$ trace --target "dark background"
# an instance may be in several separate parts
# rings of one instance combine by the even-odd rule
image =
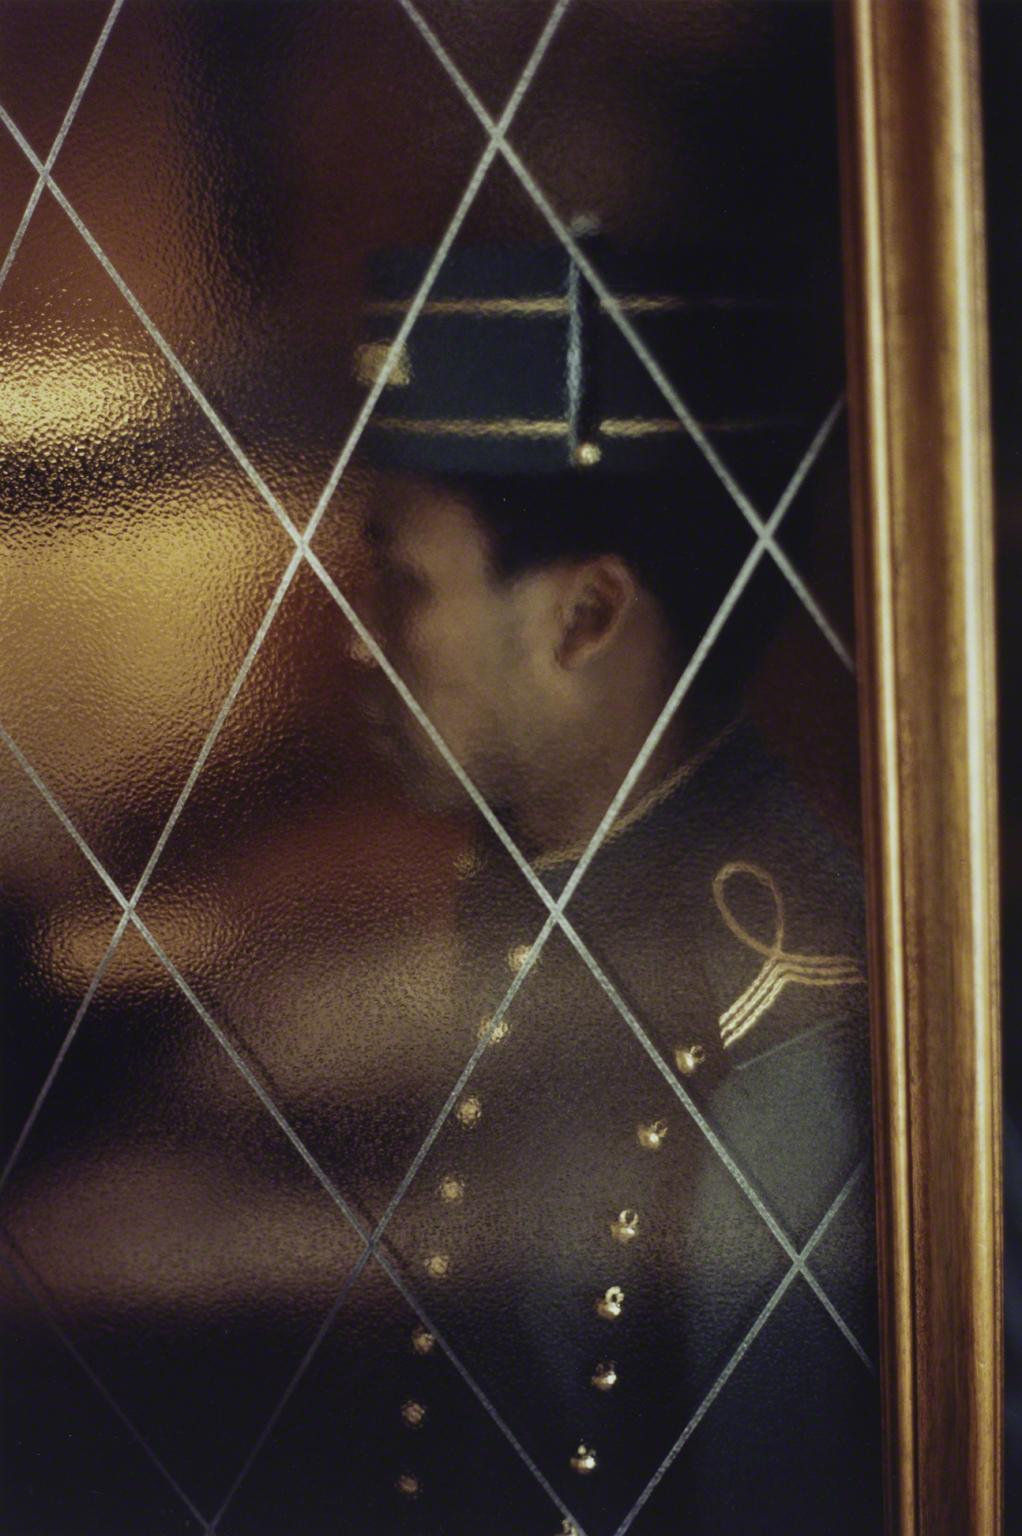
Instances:
[[[1022,724],[1017,706],[1022,677],[1022,605],[1018,602],[1022,571],[1022,308],[1018,299],[1022,265],[1022,101],[1018,87],[1022,56],[1022,7],[1013,0],[986,0],[980,11],[986,151],[991,357],[992,364],[999,618],[1003,892],[1003,1019],[1005,1116],[1006,1338],[1006,1529],[1017,1529],[1022,1515],[1022,1043],[1017,1021],[1022,993],[1022,809],[1018,788],[1022,780]]]

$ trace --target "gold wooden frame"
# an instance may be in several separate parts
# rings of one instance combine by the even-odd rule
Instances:
[[[903,1536],[995,1536],[1001,1529],[1000,1077],[997,944],[998,906],[992,520],[977,18],[970,0],[838,0],[838,46],[864,792],[869,883],[882,1346],[889,1530]]]

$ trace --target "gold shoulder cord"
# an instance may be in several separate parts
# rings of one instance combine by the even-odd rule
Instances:
[[[778,998],[789,983],[815,987],[863,985],[866,978],[859,963],[851,956],[795,953],[784,951],[785,921],[783,899],[774,877],[761,867],[748,862],[736,861],[724,865],[714,878],[712,890],[715,902],[726,925],[734,936],[765,959],[756,977],[719,1019],[722,1043],[727,1048],[747,1033]],[[775,928],[771,943],[765,943],[750,933],[736,918],[727,901],[725,893],[728,882],[736,874],[747,874],[770,892],[774,904]]]

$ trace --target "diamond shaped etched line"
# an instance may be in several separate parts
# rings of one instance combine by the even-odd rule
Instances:
[[[0,1177],[0,1190],[6,1182],[122,936],[125,925],[141,899],[166,844],[186,804],[299,567],[304,555],[337,598],[336,590],[308,545],[360,438],[401,347],[412,329],[442,264],[467,215],[496,153],[497,135],[505,133],[571,1],[557,0],[498,124],[476,166],[398,333],[393,341],[378,378],[348,436],[304,533],[300,532],[221,419],[43,165],[1,104],[0,118],[66,214],[267,505],[297,546],[264,616],[155,845],[130,900],[128,912],[121,918]],[[6,742],[25,767],[19,752],[4,732]]]
[[[424,1309],[386,1256],[367,1245],[348,1281],[326,1315],[300,1366],[272,1413],[208,1528],[209,1536],[215,1536],[221,1522],[279,1420],[282,1413],[334,1323],[356,1280],[370,1257],[374,1257],[382,1270],[444,1352],[454,1368],[562,1515],[571,1522],[578,1536],[585,1536],[585,1532],[484,1391],[464,1365],[442,1332]]]
[[[634,1505],[613,1535],[624,1536],[675,1460],[716,1400],[799,1274],[805,1275],[804,1263],[824,1236],[865,1170],[864,1160],[856,1167],[806,1243],[798,1256],[802,1263],[795,1263],[787,1272],[741,1341]]]
[[[55,136],[45,162],[39,165],[36,182],[0,269],[0,288],[1,290],[25,235],[53,167],[99,61],[124,0],[114,0],[58,131]]]
[[[624,1003],[616,994],[583,945],[572,927],[564,920],[562,914],[562,925],[569,937],[593,972],[597,980],[609,994],[623,1016],[633,1029],[637,1031],[641,1042],[651,1054],[666,1078],[676,1092],[680,1091],[674,1076],[658,1056],[651,1044],[645,1036]],[[788,489],[775,510],[775,526],[790,504],[796,490],[807,472],[814,458],[822,446],[828,432],[836,419],[841,403],[837,402],[807,453],[799,470]],[[68,831],[73,836],[102,877],[119,901],[123,902],[123,898],[120,894],[115,884],[93,855],[68,819],[64,814],[37,774],[31,769],[20,752],[15,752],[18,759],[30,774],[37,787],[60,818]],[[792,1252],[786,1238],[761,1203],[744,1178],[720,1145],[716,1145],[715,1149],[724,1160],[747,1194],[760,1209],[760,1213],[770,1226],[778,1240],[791,1257]],[[382,1235],[384,1225],[390,1218],[397,1207],[414,1174],[428,1150],[428,1144],[417,1157],[409,1175],[405,1178],[390,1205],[385,1220],[374,1234],[370,1244],[374,1247]],[[480,1043],[460,1081],[459,1088],[466,1080],[486,1042],[485,1040]],[[748,578],[751,573],[751,569],[744,569],[745,581],[741,582],[741,589],[738,584],[738,577],[730,595],[735,601]],[[430,1144],[438,1133],[449,1110],[449,1103],[445,1108],[445,1114],[435,1125],[429,1139]],[[511,843],[511,850],[517,854],[519,860],[523,863],[532,881],[536,878],[530,867],[525,862],[513,843]],[[840,1321],[828,1301],[824,1300],[824,1303],[846,1333],[848,1333],[846,1326]],[[544,888],[540,886],[539,892],[548,906],[552,905],[552,900]],[[551,929],[554,920],[552,916],[544,926],[544,939]],[[512,985],[512,993],[523,980],[524,976],[521,972]],[[532,959],[534,963],[539,949],[539,940],[533,947]],[[492,814],[485,803],[479,796],[482,809],[492,818]],[[496,828],[509,843],[510,841],[498,821]],[[680,702],[680,690],[676,690],[676,696],[673,701],[675,708]],[[708,1127],[704,1126],[704,1133],[709,1135],[712,1145],[715,1141]],[[713,637],[708,635],[707,642],[703,647],[704,656]],[[687,1102],[687,1097],[682,1090],[680,1094],[683,1103]],[[815,1277],[811,1277],[811,1282],[816,1290]],[[457,1095],[457,1088],[453,1097],[450,1102],[453,1103]],[[192,995],[190,1000],[197,1004],[197,999]],[[458,766],[452,759],[452,765],[456,770]],[[161,955],[161,960],[166,964],[166,957]],[[858,1352],[862,1353],[860,1347],[856,1345]],[[274,1110],[270,1111],[275,1114],[280,1113]],[[694,673],[690,671],[690,680]],[[739,578],[744,574],[740,571]],[[260,1087],[257,1091],[263,1092]],[[496,1017],[500,1017],[499,1011]],[[694,1110],[694,1106],[690,1107]]]
[[[40,791],[124,910],[107,951],[80,1007],[68,1035],[48,1076],[42,1093],[34,1106],[3,1177],[8,1175],[39,1111],[106,968],[129,920],[134,923],[208,1026],[263,1102],[268,1111],[292,1141],[319,1180],[338,1204],[365,1241],[365,1235],[357,1220],[280,1113],[245,1064],[162,951],[137,916],[134,909],[139,900],[176,820],[179,816],[242,683],[247,674],[298,565],[305,539],[311,537],[317,522],[335,489],[376,400],[368,401],[336,465],[304,538],[298,534],[281,508],[275,505],[267,488],[261,484],[253,466],[249,464],[242,451],[220,421],[137,301],[120,279],[112,265],[56,186],[49,182],[52,192],[129,303],[138,317],[204,412],[211,420],[230,450],[257,483],[257,487],[269,502],[298,546],[254,641],[236,678],[166,826],[129,903],[55,800],[8,733],[1,733],[8,747]],[[491,135],[491,139],[437,254],[433,261],[402,331],[392,345],[391,354],[378,382],[377,397],[386,381],[387,369],[410,330],[462,221],[465,217],[497,148],[496,135]],[[570,0],[558,0],[535,50],[520,79],[498,126],[498,134],[503,132],[517,108]],[[39,171],[41,185],[49,181],[45,170],[6,112],[0,107],[0,118]],[[471,1383],[470,1375],[455,1361],[461,1374]],[[479,1390],[473,1386],[478,1396],[485,1400]],[[364,1256],[359,1262],[359,1268],[364,1264]],[[349,1277],[349,1289],[354,1277]],[[371,1251],[367,1247],[365,1257]]]
[[[573,894],[637,782],[699,672],[729,616],[745,590],[764,554],[773,547],[773,537],[831,434],[845,404],[842,393],[828,412],[767,522],[761,526],[754,543],[683,672],[599,824],[565,887],[558,904],[562,911]]]
[[[499,148],[503,157],[577,267],[599,297],[606,312],[628,342],[664,398],[709,463],[754,531],[761,535],[764,525],[761,517],[728,468],[592,264],[510,143],[504,140]],[[482,126],[490,132],[494,124],[491,115],[411,0],[397,0]],[[770,554],[848,671],[855,671],[852,657],[783,549],[772,540],[767,541]]]
[[[299,535],[290,520],[276,502],[266,487],[265,498],[279,517],[291,537],[297,540],[300,553],[304,553],[310,565],[338,603],[405,702],[458,777],[485,818],[549,907],[550,899],[542,886],[536,879],[530,867],[519,852],[468,777],[456,762],[440,736],[382,653],[376,643],[318,559],[309,548],[307,541],[309,534]],[[176,358],[167,344],[148,320],[137,301],[127,288],[63,195],[51,180],[49,184],[54,195],[96,254],[166,354],[215,425],[229,448],[262,486],[256,472],[233,439]],[[30,159],[39,167],[38,159],[1,106],[0,120],[4,121]],[[554,26],[566,9],[568,0],[562,0],[553,12],[540,44],[545,48],[552,36]],[[385,381],[388,365],[392,366],[399,342],[407,337],[410,326],[395,339],[378,381],[377,396]],[[332,476],[334,488],[354,446],[350,438]],[[289,567],[271,607],[275,611],[274,605],[278,606],[294,573],[294,568]],[[354,430],[352,437],[363,428],[368,418],[368,412],[364,412]],[[528,962],[530,968],[538,956],[539,950],[535,945]],[[487,113],[488,132],[494,137],[496,128]],[[212,732],[203,751],[207,756],[215,737]],[[314,517],[321,514],[326,504],[322,497]],[[425,284],[417,297],[420,307],[425,298]],[[506,131],[508,114],[506,108],[501,120]],[[243,666],[250,665],[255,653],[251,651]],[[175,820],[183,805],[182,800],[173,813]],[[536,56],[530,63],[534,72],[539,60]],[[168,825],[160,841],[165,842],[170,830]],[[522,92],[516,88],[517,103],[520,103]],[[463,199],[462,216],[468,211]],[[764,525],[757,518],[757,522],[762,532]]]
[[[156,1468],[208,1536],[212,1536],[208,1523],[170,1471],[136,1428],[61,1325],[50,1302],[39,1294],[36,1286],[29,1283],[18,1264],[4,1250],[5,1242],[0,1240],[0,1262],[21,1290],[28,1296],[53,1334],[68,1351],[96,1390],[148,1459]],[[5,1233],[1,1236],[14,1249]]]
[[[754,545],[685,672],[661,712],[639,754],[637,768],[630,771],[560,898],[555,901],[383,654],[342,593],[310,551],[310,560],[331,592],[470,797],[517,864],[550,914],[532,945],[522,967],[494,1017],[498,1021],[537,960],[555,923],[561,928],[721,1158],[790,1258],[796,1259],[795,1250],[774,1217],[702,1117],[616,989],[603,972],[563,911],[644,765],[687,692],[733,606],[743,592],[767,545],[767,535],[775,530],[838,418],[843,401],[839,399],[825,420],[786,491]],[[385,1214],[389,1221],[487,1044],[486,1035],[479,1043]],[[870,1359],[809,1271],[806,1278],[869,1370],[873,1368]]]
[[[127,302],[158,349],[298,548],[303,548],[311,540],[392,371],[396,359],[420,313],[446,256],[469,212],[495,156],[503,146],[506,133],[572,0],[556,0],[545,26],[499,119],[486,125],[487,142],[403,322],[388,351],[375,382],[333,468],[303,536],[221,418],[50,174],[49,161],[44,165],[5,108],[0,103],[0,120],[37,172],[40,187],[45,185]]]

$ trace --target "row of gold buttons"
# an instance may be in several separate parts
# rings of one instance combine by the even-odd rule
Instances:
[[[462,1098],[455,1111],[456,1120],[466,1130],[474,1130],[480,1123],[482,1116],[482,1104],[478,1097],[470,1095]],[[447,1203],[459,1203],[465,1196],[465,1180],[457,1174],[449,1173],[443,1176],[438,1187],[440,1198]],[[426,1422],[428,1408],[416,1400],[409,1400],[402,1406],[401,1417],[407,1428],[418,1429]],[[433,1280],[444,1280],[450,1272],[450,1259],[447,1254],[435,1253],[428,1256],[425,1261],[426,1272]],[[432,1354],[435,1347],[435,1338],[424,1326],[418,1326],[412,1332],[412,1347],[418,1355],[425,1356]],[[418,1497],[422,1487],[420,1479],[413,1473],[405,1471],[398,1477],[396,1485],[399,1492],[411,1499]]]
[[[627,1245],[639,1235],[639,1214],[634,1210],[626,1207],[609,1224],[614,1240]],[[660,1151],[669,1130],[666,1121],[659,1119],[637,1126],[637,1139],[643,1150]],[[608,1321],[615,1321],[622,1313],[625,1294],[620,1286],[612,1285],[594,1303],[598,1315]],[[459,1102],[454,1115],[464,1130],[476,1130],[482,1118],[482,1104],[476,1095],[468,1095]],[[697,1044],[675,1050],[676,1065],[683,1075],[693,1076],[705,1058],[704,1047]],[[458,1203],[465,1197],[465,1182],[458,1174],[448,1173],[440,1179],[439,1194],[446,1203]],[[614,1362],[599,1362],[590,1379],[594,1389],[608,1392],[617,1384],[618,1374]],[[595,1451],[582,1442],[570,1460],[572,1469],[583,1476],[596,1470],[598,1463]],[[426,1272],[434,1281],[446,1278],[450,1271],[449,1255],[437,1253],[426,1257]],[[409,1401],[402,1408],[403,1421],[410,1427],[419,1428],[426,1419],[426,1408],[418,1402]],[[420,1491],[420,1481],[412,1474],[404,1472],[398,1480],[398,1489],[407,1496],[416,1497]],[[426,1329],[417,1329],[413,1335],[413,1345],[419,1353],[431,1353],[435,1342]],[[520,969],[528,952],[528,946],[520,946],[510,953],[509,962],[513,970]],[[507,1038],[509,1026],[503,1018],[492,1031],[490,1045]],[[492,1018],[484,1018],[479,1030],[480,1037],[492,1026]],[[571,1530],[570,1522],[565,1521],[564,1530]]]
[[[647,1123],[640,1123],[636,1130],[637,1141],[644,1150],[656,1152],[663,1147],[668,1131],[668,1123],[661,1118]],[[610,1224],[611,1235],[621,1244],[628,1245],[638,1236],[640,1219],[637,1211],[626,1207]],[[594,1303],[597,1314],[606,1321],[614,1321],[621,1316],[626,1295],[620,1286],[613,1285]],[[618,1373],[615,1363],[612,1361],[598,1364],[591,1378],[591,1383],[598,1391],[609,1391],[618,1383]],[[570,1461],[571,1468],[581,1475],[586,1475],[596,1470],[598,1463],[594,1448],[581,1443]],[[567,1521],[564,1529],[570,1529]]]
[[[420,1428],[427,1418],[427,1410],[423,1404],[414,1400],[409,1400],[401,1407],[401,1417],[406,1426],[413,1429]],[[423,1356],[431,1354],[436,1346],[434,1336],[424,1327],[419,1325],[412,1332],[412,1346],[416,1353]],[[399,1476],[396,1484],[398,1491],[408,1498],[416,1498],[421,1490],[420,1479],[414,1474],[406,1471]]]

